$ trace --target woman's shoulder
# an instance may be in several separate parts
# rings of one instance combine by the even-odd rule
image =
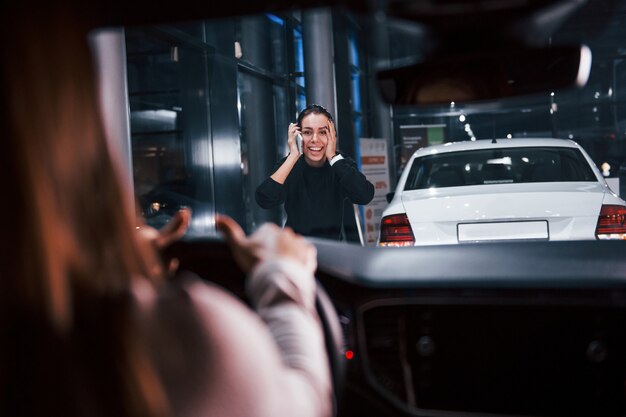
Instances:
[[[243,302],[227,290],[193,275],[188,274],[168,286],[159,300],[161,312],[156,318],[161,339],[167,341],[158,348],[157,356],[160,360],[160,367],[176,410],[182,415],[219,414],[218,410],[233,408],[234,395],[228,390],[236,385],[239,389],[243,408],[260,404],[264,401],[255,394],[260,385],[268,383],[266,375],[282,367],[281,360],[267,327],[258,315]],[[252,408],[241,414],[233,413],[232,415],[256,415]],[[250,341],[254,341],[254,349],[250,349]],[[241,379],[246,374],[246,380]]]
[[[195,312],[207,316],[204,318],[212,321],[216,318],[218,319],[224,316],[245,316],[249,319],[256,320],[256,316],[252,310],[241,300],[228,290],[218,285],[203,279],[193,273],[183,272],[176,280],[169,284],[169,293],[179,293],[179,298],[184,298],[187,303],[192,306]]]
[[[337,154],[342,156],[343,158],[342,160],[345,162],[356,165],[356,162],[354,158],[353,158],[349,155],[341,151],[337,151]]]
[[[200,278],[194,275],[186,275],[175,284],[178,290],[182,292],[187,303],[193,310],[202,327],[208,332],[213,344],[222,344],[237,343],[243,339],[247,340],[256,336],[263,338],[268,337],[266,326],[257,313],[244,301],[223,287]]]

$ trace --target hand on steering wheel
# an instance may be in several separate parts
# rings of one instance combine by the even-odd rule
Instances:
[[[288,228],[282,229],[273,224],[265,224],[249,237],[246,236],[244,231],[232,218],[219,214],[216,218],[216,227],[223,233],[236,261],[242,270],[247,273],[258,263],[263,260],[278,256],[285,257],[298,262],[313,276],[317,266],[316,256],[317,252],[314,245]],[[345,360],[343,356],[343,337],[342,330],[337,313],[331,299],[318,281],[310,283],[315,285],[315,307],[321,322],[330,367],[335,399],[334,409],[336,413],[337,406],[336,401],[341,388],[345,370]]]

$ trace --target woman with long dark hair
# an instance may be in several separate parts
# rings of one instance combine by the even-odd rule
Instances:
[[[0,156],[0,186],[6,200],[1,204],[4,223],[0,251],[0,415],[43,416],[328,416],[331,411],[331,386],[320,323],[314,308],[315,249],[298,235],[268,224],[249,237],[228,216],[219,216],[216,223],[233,249],[236,260],[248,274],[247,292],[259,315],[221,289],[192,276],[169,282],[151,238],[136,232],[137,221],[102,129],[87,32],[70,8],[46,10],[32,10],[15,5],[0,18],[2,39],[12,44],[2,49],[1,89],[3,138]]]

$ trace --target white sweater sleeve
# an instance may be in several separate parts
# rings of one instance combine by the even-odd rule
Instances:
[[[316,283],[314,277],[297,263],[289,260],[277,259],[261,263],[253,270],[248,279],[246,287],[246,293],[258,313],[268,326],[271,333],[278,346],[284,364],[303,374],[315,390],[326,410],[323,414],[330,415],[332,407],[332,388],[328,362],[321,325],[315,307],[315,299]]]
[[[156,329],[166,337],[168,349],[163,354],[169,361],[157,361],[164,376],[176,415],[184,417],[330,417],[333,412],[333,399],[329,365],[324,343],[323,332],[315,307],[315,280],[311,273],[300,268],[298,263],[279,259],[261,263],[247,278],[246,293],[256,313],[223,288],[194,279],[183,281],[183,287],[200,326],[199,330],[185,321],[189,310],[181,309],[180,299],[176,298],[170,303],[162,302],[154,321]],[[154,342],[155,350],[161,345]]]

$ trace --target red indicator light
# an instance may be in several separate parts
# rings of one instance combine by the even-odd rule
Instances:
[[[346,359],[350,360],[353,359],[354,355],[354,352],[351,350],[347,350],[345,353],[345,355]]]

